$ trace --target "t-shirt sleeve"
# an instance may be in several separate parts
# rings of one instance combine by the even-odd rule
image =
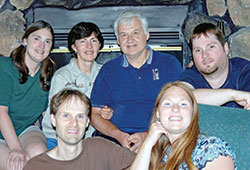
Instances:
[[[89,157],[88,155],[89,162],[91,165],[91,169],[93,166],[95,166],[95,169],[99,169],[101,166],[103,170],[121,170],[130,167],[134,159],[136,154],[132,152],[126,148],[122,147],[119,145],[106,139],[99,137],[92,137],[94,138],[89,138],[85,140],[85,146],[84,144],[85,149],[87,146],[88,150],[87,154],[91,156]],[[98,159],[98,164],[92,161],[97,161]],[[93,165],[92,166],[93,162],[95,165]]]
[[[10,101],[11,99],[11,95],[13,90],[14,84],[12,77],[6,71],[2,70],[2,64],[0,64],[1,69],[0,70],[0,88],[1,86],[0,91],[0,105],[9,106]]]
[[[203,85],[203,81],[201,75],[196,71],[194,67],[190,67],[192,68],[186,68],[186,70],[180,75],[178,79],[179,81],[183,81],[188,83],[192,85],[195,89],[198,88],[202,88],[201,85],[202,83]]]
[[[230,157],[233,158],[234,161],[236,157],[235,154],[228,144],[228,143],[221,139],[216,137],[207,137],[199,143],[193,155],[195,155],[194,161],[196,165],[200,169],[204,168],[208,162],[212,162],[212,161],[220,156]]]
[[[174,79],[170,81],[174,81],[178,80],[178,77],[182,74],[183,70],[181,65],[179,61],[175,56],[171,56],[172,58],[170,59],[172,59],[170,63],[168,60],[167,64],[168,62],[168,72],[172,72],[171,75],[171,77]]]
[[[242,67],[241,73],[239,77],[239,90],[246,91],[250,92],[250,64],[246,65],[243,69]],[[249,61],[248,63],[250,63]]]
[[[47,170],[47,166],[48,162],[45,160],[48,160],[43,158],[47,158],[45,156],[46,153],[43,153],[43,154],[36,156],[30,159],[26,164],[23,169],[24,170]],[[52,166],[51,168],[53,169]]]
[[[109,142],[108,147],[107,147],[109,151],[108,152],[108,156],[110,159],[108,160],[109,164],[110,170],[120,170],[125,169],[130,167],[135,157],[135,153],[130,151],[130,150],[124,147],[120,147],[120,146],[112,142]]]
[[[105,64],[101,69],[96,78],[91,92],[91,97],[90,97],[92,105],[92,107],[103,107],[109,103],[110,96],[111,90],[111,88],[109,80],[110,76],[112,78],[111,74],[112,70],[107,70],[109,69]]]

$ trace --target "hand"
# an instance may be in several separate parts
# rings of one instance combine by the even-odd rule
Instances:
[[[249,110],[250,110],[250,92],[240,91],[235,91],[235,93],[233,97],[234,101],[240,105],[244,107],[244,109]]]
[[[149,146],[154,146],[161,136],[161,135],[166,134],[164,135],[168,136],[168,133],[165,128],[160,121],[157,121],[153,123],[152,124],[149,131],[147,138],[146,137],[145,142],[149,143],[151,145]]]
[[[108,106],[104,106],[100,111],[100,113],[102,117],[102,118],[107,119],[111,119],[113,115],[113,109],[109,108]]]
[[[118,139],[117,137],[118,142],[124,147],[130,148],[130,146],[131,142],[128,140],[130,136],[129,134],[122,132],[120,133],[122,133],[119,137]]]
[[[135,133],[131,135],[130,134],[129,141],[134,145],[130,147],[130,150],[137,153],[142,144],[147,136],[147,133],[145,132],[141,133]]]
[[[14,150],[10,150],[9,157],[8,155],[7,162],[7,168],[10,170],[22,170],[26,163],[30,158],[29,157],[23,150],[15,149]]]

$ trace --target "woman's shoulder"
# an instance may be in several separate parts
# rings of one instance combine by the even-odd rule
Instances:
[[[0,64],[4,66],[4,65],[9,64],[7,65],[12,64],[13,65],[12,59],[9,57],[0,57]]]
[[[197,142],[196,150],[199,152],[206,152],[203,154],[214,154],[216,152],[222,152],[219,154],[227,154],[231,155],[233,153],[231,148],[227,142],[222,139],[219,138],[214,136],[199,135]]]
[[[53,76],[53,77],[62,76],[70,76],[73,71],[74,70],[78,67],[77,66],[75,62],[76,59],[74,58],[72,58],[69,63],[63,66],[56,70]]]
[[[199,135],[196,147],[192,155],[193,159],[200,168],[205,167],[206,163],[208,162],[212,162],[212,161],[220,156],[231,157],[235,160],[235,154],[227,142],[217,137],[213,136],[211,136]]]
[[[17,72],[17,70],[14,64],[13,63],[11,58],[9,57],[0,57],[0,70],[1,70],[6,73],[11,74],[13,74],[13,72]]]
[[[214,146],[229,147],[228,143],[222,139],[219,138],[215,136],[207,136],[202,134],[200,135],[199,136],[197,141],[197,145],[201,147],[204,146]]]

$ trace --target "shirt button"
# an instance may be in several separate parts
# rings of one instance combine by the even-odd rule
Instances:
[[[138,79],[140,80],[141,78],[139,75]]]

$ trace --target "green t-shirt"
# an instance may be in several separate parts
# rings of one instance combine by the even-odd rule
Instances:
[[[34,123],[43,111],[47,108],[48,100],[48,92],[43,91],[40,85],[40,69],[34,77],[29,76],[27,81],[23,84],[19,84],[19,73],[17,69],[14,65],[11,58],[7,57],[0,57],[0,105],[7,106],[9,115],[12,121],[14,127],[17,134],[18,135],[24,131],[28,127]],[[0,138],[3,139],[1,132],[0,134]]]

